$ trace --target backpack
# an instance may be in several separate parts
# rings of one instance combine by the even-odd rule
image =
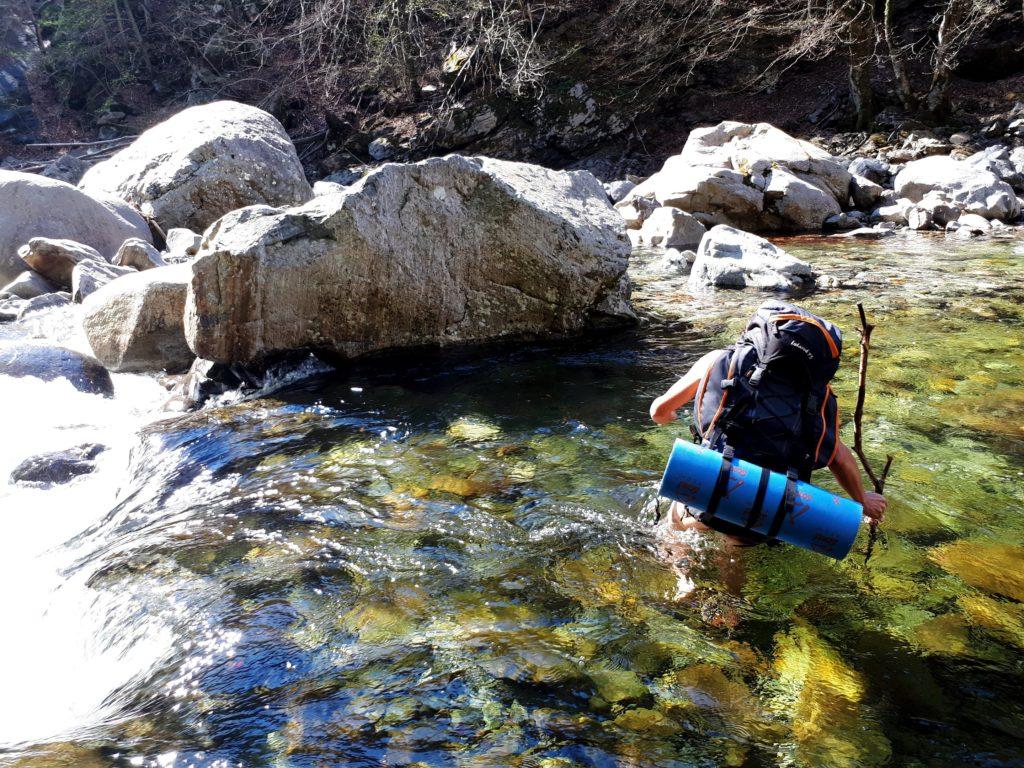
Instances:
[[[766,302],[755,312],[737,343],[724,350],[699,385],[694,402],[695,435],[706,447],[806,481],[813,470],[831,463],[838,445],[838,406],[829,383],[839,368],[843,337],[837,326],[796,306],[775,300]]]

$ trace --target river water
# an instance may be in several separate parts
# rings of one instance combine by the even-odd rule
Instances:
[[[939,236],[895,237],[872,245],[798,238],[785,247],[856,287],[808,296],[803,304],[834,319],[847,333],[837,384],[848,442],[856,376],[855,301],[865,299],[875,330],[865,428],[869,455],[895,454],[887,524],[870,562],[864,563],[865,534],[842,564],[788,546],[725,552],[711,538],[673,536],[654,525],[654,489],[673,438],[686,435],[688,421],[657,428],[646,417],[649,403],[706,350],[729,343],[763,295],[731,291],[691,296],[684,278],[657,276],[648,253],[636,258],[637,301],[648,321],[642,330],[568,343],[396,358],[315,380],[255,400],[173,417],[159,411],[166,392],[152,377],[117,375],[114,401],[82,394],[61,383],[0,379],[4,427],[0,475],[31,454],[95,439],[109,446],[96,473],[51,491],[0,486],[0,558],[5,620],[0,639],[0,764],[18,766],[618,766],[1024,766],[1024,370],[1024,242],[1011,240],[964,243]]]

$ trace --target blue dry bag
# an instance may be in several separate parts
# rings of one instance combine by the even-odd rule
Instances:
[[[731,451],[725,455],[704,447],[677,439],[669,458],[659,492],[661,496],[680,502],[692,509],[745,528],[770,539],[776,539],[840,560],[846,556],[854,543],[863,514],[862,505],[790,476],[774,472],[731,456]]]

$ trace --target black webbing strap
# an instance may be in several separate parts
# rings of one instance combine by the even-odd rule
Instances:
[[[708,517],[713,517],[721,499],[725,494],[728,488],[728,484],[733,464],[734,452],[732,446],[727,446],[723,451],[723,460],[721,465],[716,483],[709,500],[708,507],[705,513]]]
[[[744,527],[751,529],[756,525],[761,515],[762,510],[770,476],[770,471],[762,467],[757,490],[754,501],[749,511]]]
[[[766,535],[770,539],[775,539],[784,521],[786,514],[793,509],[796,498],[796,489],[797,473],[790,469],[787,473],[786,486],[774,518]]]

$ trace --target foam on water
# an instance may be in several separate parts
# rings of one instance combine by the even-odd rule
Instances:
[[[129,375],[115,376],[116,399],[78,392],[65,379],[47,383],[37,379],[0,376],[0,401],[8,404],[3,410],[5,439],[0,444],[0,580],[3,584],[5,631],[0,634],[0,747],[53,739],[104,719],[104,700],[115,689],[150,667],[166,650],[171,636],[158,625],[146,620],[110,633],[111,618],[117,615],[117,595],[93,590],[85,584],[88,574],[66,571],[81,554],[74,538],[110,511],[126,478],[127,457],[140,427],[159,415],[158,406],[167,393],[151,378]],[[100,442],[110,449],[98,456],[96,472],[48,489],[12,485],[6,479],[23,459],[44,452],[63,449],[85,442]]]

